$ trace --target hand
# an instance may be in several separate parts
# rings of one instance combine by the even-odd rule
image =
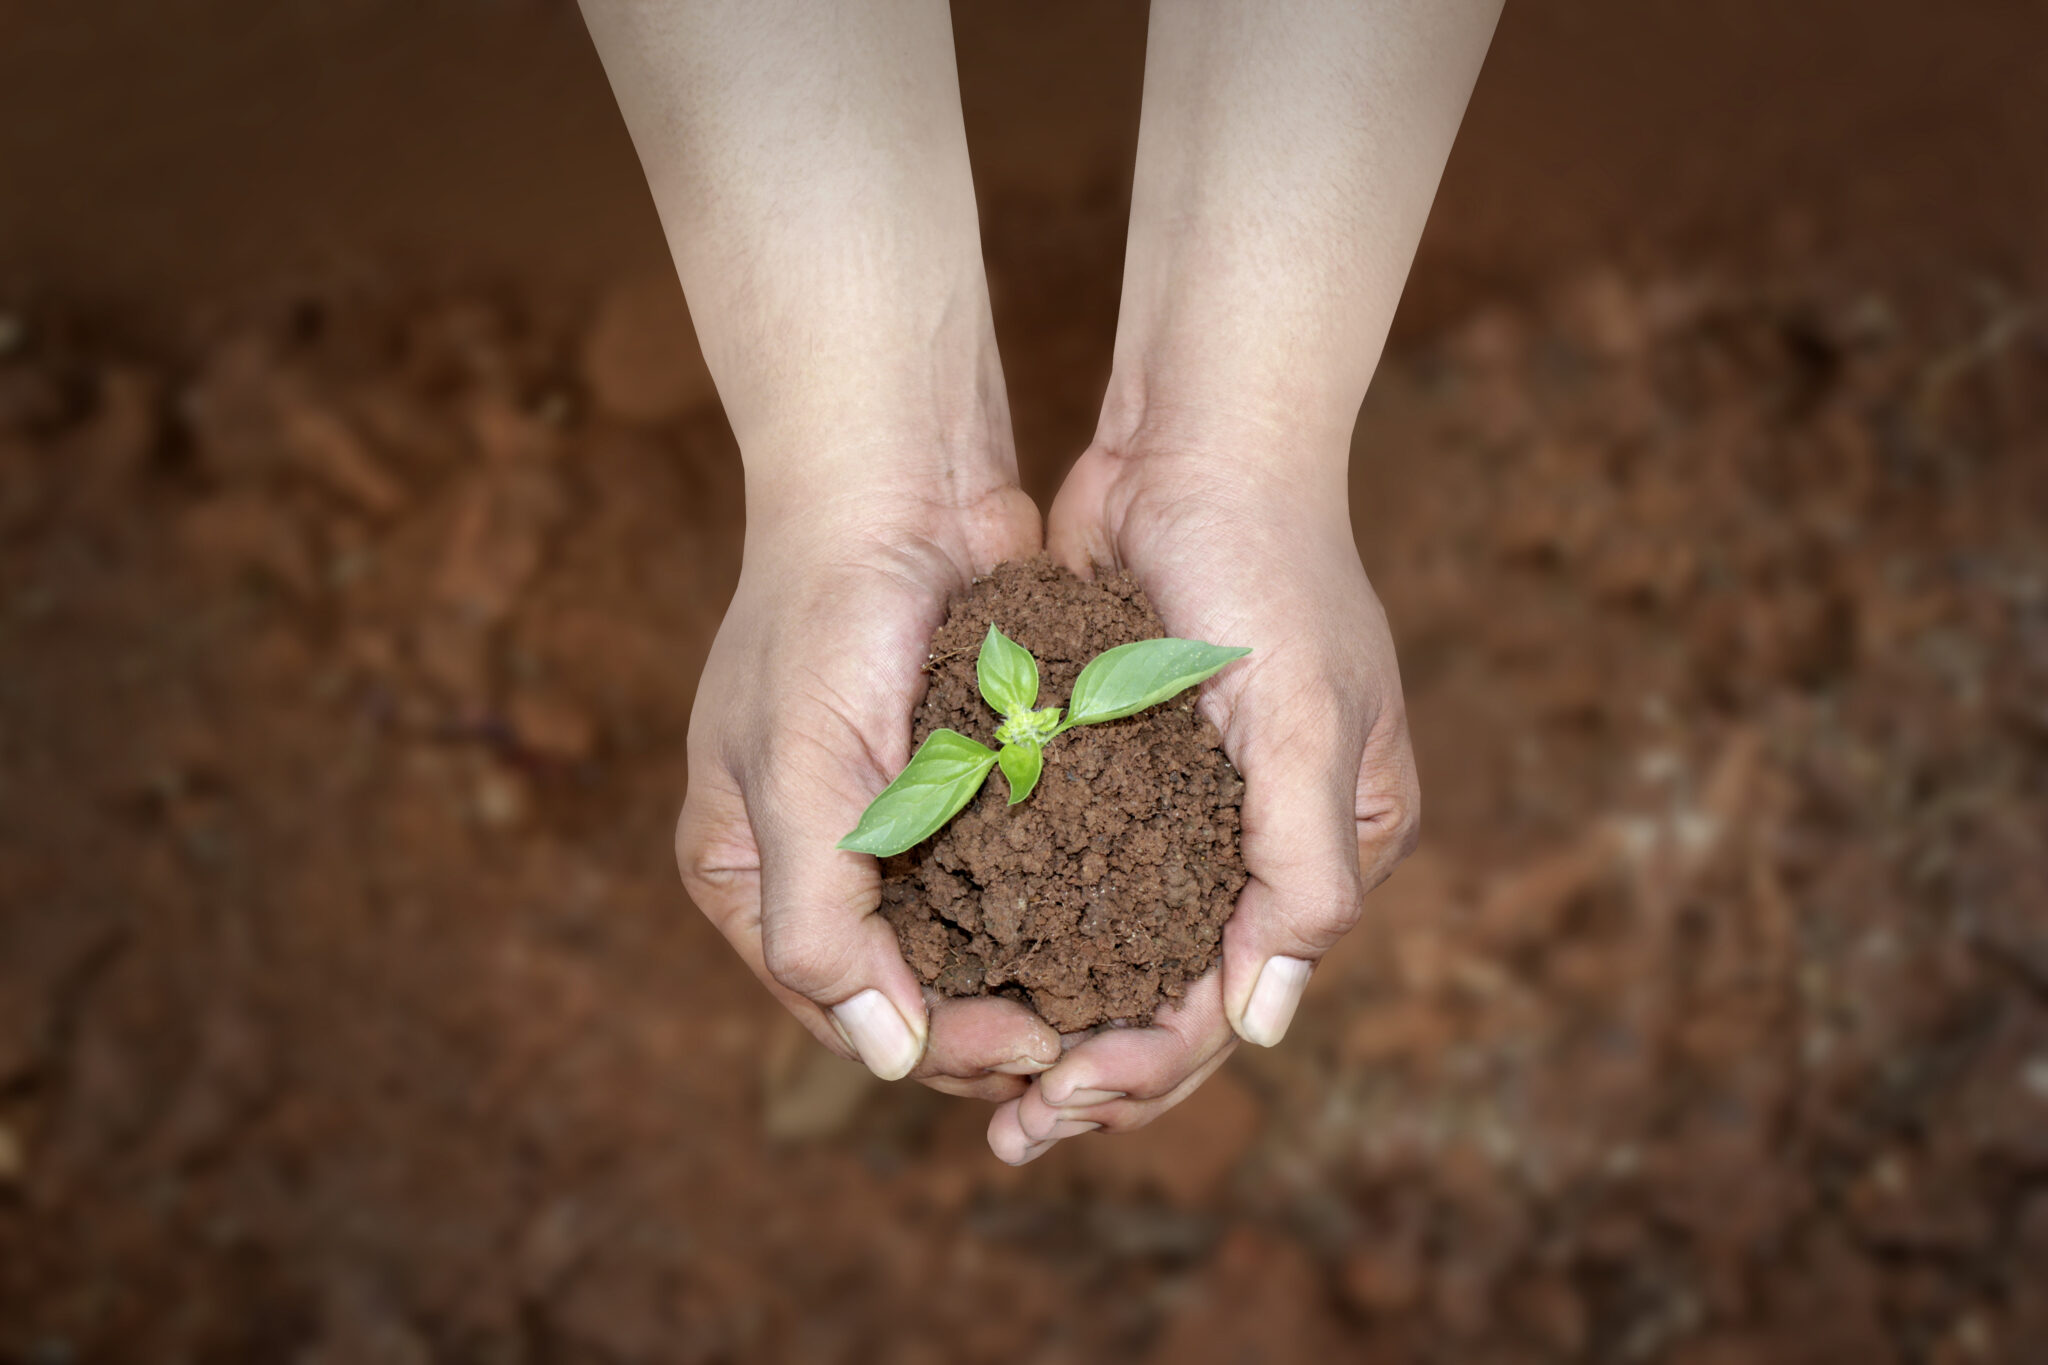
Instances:
[[[1225,1060],[1238,1038],[1271,1047],[1283,1037],[1314,965],[1360,917],[1362,898],[1413,848],[1418,833],[1418,790],[1396,665],[1386,620],[1356,554],[1343,492],[1343,450],[1297,460],[1294,452],[1230,462],[1187,446],[1157,451],[1113,450],[1098,444],[1080,459],[1055,502],[1048,538],[1054,555],[1080,572],[1097,563],[1125,568],[1147,592],[1170,634],[1252,647],[1253,654],[1206,686],[1199,703],[1246,781],[1241,846],[1250,879],[1225,930],[1221,961],[1147,1029],[1105,1029],[1081,1041],[992,1118],[988,1139],[997,1156],[1014,1164],[1035,1159],[1064,1136],[1141,1127],[1186,1097]],[[1272,432],[1247,428],[1230,448],[1245,452],[1276,444]]]
[[[753,506],[741,578],[701,678],[689,732],[689,789],[677,830],[676,850],[685,888],[765,985],[828,1047],[891,1080],[910,1074],[938,1090],[1000,1101],[1014,1097],[1061,1053],[1058,1035],[1024,1006],[1002,999],[951,1000],[929,1005],[879,907],[881,874],[876,859],[835,848],[871,798],[910,758],[910,714],[923,689],[922,662],[951,595],[1003,559],[1036,553],[1041,539],[1037,511],[1013,482],[966,495],[959,507],[889,490],[834,500],[813,487],[795,514],[777,518]]]
[[[876,860],[836,849],[870,798],[909,760],[910,717],[929,641],[951,593],[1002,559],[1038,549],[1037,512],[1018,489],[1004,386],[995,345],[947,6],[939,0],[851,0],[832,6],[828,31],[808,0],[583,0],[590,29],[648,176],[704,355],[746,466],[748,539],[741,580],[700,682],[690,729],[690,787],[676,841],[688,891],[766,984],[826,1045],[891,1079],[911,1073],[942,1089],[1004,1099],[1058,1054],[1058,1038],[1020,1006],[993,1000],[928,1006],[878,909],[881,880]]]

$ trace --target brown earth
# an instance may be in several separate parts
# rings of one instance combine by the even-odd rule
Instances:
[[[1149,1024],[1158,1005],[1176,999],[1213,964],[1245,873],[1237,839],[1243,787],[1212,725],[1194,714],[1192,690],[1136,716],[1068,731],[1047,746],[1041,778],[1027,801],[1011,807],[1006,784],[992,777],[972,803],[934,838],[884,865],[883,907],[920,979],[948,995],[1016,994],[1062,1033],[1116,1021]],[[979,694],[975,668],[981,641],[991,622],[1033,654],[1040,668],[1039,707],[1063,705],[1081,668],[1105,649],[1167,633],[1143,592],[1120,572],[1084,582],[1047,559],[1001,565],[958,599],[933,639],[929,689],[913,718],[913,743],[947,727],[994,747],[997,718]]]
[[[1354,447],[1353,522],[1399,640],[1427,807],[1424,841],[1314,983],[1285,1048],[1241,1052],[1176,1111],[1132,1138],[1078,1138],[1022,1171],[989,1159],[979,1107],[877,1082],[817,1049],[682,900],[667,852],[690,688],[735,575],[743,507],[732,447],[696,361],[670,339],[680,306],[632,157],[569,5],[122,3],[13,8],[0,26],[0,883],[0,1361],[56,1362],[1315,1362],[2032,1363],[2048,1333],[2048,561],[2048,441],[2039,4],[1509,5]],[[1142,26],[1133,5],[962,5],[963,90],[1026,487],[1043,496],[1090,429],[1110,348]]]
[[[1243,1054],[1180,1109],[1133,1139],[1081,1139],[1019,1172],[987,1157],[979,1107],[872,1082],[811,1046],[680,900],[663,848],[683,769],[679,678],[693,677],[732,579],[741,502],[728,434],[705,410],[658,424],[605,411],[586,348],[489,299],[304,294],[177,353],[140,351],[88,317],[15,312],[0,399],[0,1360],[434,1360],[1294,1359],[2022,1362],[2048,1325],[2048,929],[2041,830],[2048,827],[2048,341],[2029,298],[1966,287],[1913,295],[1810,271],[1764,288],[1697,272],[1569,277],[1537,308],[1494,308],[1389,361],[1361,426],[1358,526],[1401,642],[1432,829],[1315,983],[1286,1047]]]

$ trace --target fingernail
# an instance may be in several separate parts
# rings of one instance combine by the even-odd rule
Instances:
[[[830,1009],[842,1032],[863,1063],[881,1079],[894,1081],[908,1075],[920,1059],[922,1047],[914,1032],[895,1007],[878,989],[869,988]]]
[[[1099,1122],[1084,1120],[1061,1120],[1053,1126],[1052,1135],[1053,1140],[1060,1140],[1099,1130],[1104,1126]]]
[[[1313,965],[1305,959],[1277,955],[1266,959],[1242,1015],[1239,1031],[1247,1042],[1268,1047],[1278,1044],[1284,1036],[1300,1002]]]
[[[1125,1097],[1128,1092],[1089,1088],[1076,1088],[1063,1099],[1047,1101],[1058,1107],[1083,1107],[1107,1102]]]
[[[990,1068],[994,1072],[1011,1075],[1033,1075],[1049,1070],[1053,1063],[1044,1062],[1028,1057],[1021,1057],[1015,1060]]]

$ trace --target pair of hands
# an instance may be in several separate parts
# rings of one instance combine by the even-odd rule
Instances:
[[[1418,794],[1391,637],[1355,550],[1343,493],[1343,452],[1315,463],[1198,442],[1089,448],[1070,473],[1046,524],[1013,481],[932,491],[879,487],[750,524],[743,574],[700,683],[690,729],[690,787],[677,832],[677,856],[687,891],[769,989],[827,1046],[891,1080],[908,1074],[937,1090],[995,1101],[988,1140],[998,1158],[1021,1165],[1078,1133],[1140,1128],[1194,1091],[1242,1039],[1270,1047],[1285,1033],[1312,967],[1358,919],[1364,897],[1415,844]],[[910,756],[910,715],[923,690],[928,638],[972,577],[1045,547],[1076,572],[1120,566],[1148,593],[1171,634],[1252,646],[1252,657],[1206,686],[1199,703],[1246,782],[1241,845],[1250,877],[1225,932],[1221,962],[1147,1028],[1108,1028],[1063,1038],[1021,1004],[1002,998],[941,999],[919,986],[881,915],[878,861],[833,846]]]
[[[828,1046],[878,1072],[998,1102],[989,1137],[999,1157],[1021,1163],[1074,1133],[1141,1126],[1191,1092],[1241,1038],[1270,1046],[1285,1032],[1314,963],[1360,915],[1362,898],[1415,840],[1416,788],[1391,643],[1347,524],[1346,447],[1497,15],[1500,0],[1190,0],[1152,6],[1115,349],[1099,432],[1042,522],[1017,485],[947,4],[942,0],[841,0],[826,22],[803,0],[581,0],[667,233],[706,359],[747,464],[749,527],[744,573],[699,687],[678,853],[687,889],[766,984]],[[926,999],[878,909],[879,865],[834,844],[905,761],[929,636],[974,575],[1044,547],[1079,573],[1106,564],[1129,570],[1175,635],[1252,646],[1253,656],[1208,683],[1199,702],[1246,781],[1241,843],[1250,879],[1226,928],[1221,964],[1151,1026],[1062,1039],[1013,1001]]]

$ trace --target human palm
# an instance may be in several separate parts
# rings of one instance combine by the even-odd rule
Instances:
[[[1036,508],[1012,485],[960,507],[905,512],[883,505],[844,509],[750,532],[741,580],[707,662],[691,717],[689,790],[677,831],[677,859],[690,895],[776,997],[826,1045],[891,1079],[908,1074],[942,1090],[996,1100],[1013,1097],[1060,1054],[1057,1034],[1022,1006],[1001,999],[930,1001],[903,960],[894,933],[878,914],[881,875],[875,859],[835,847],[872,796],[910,757],[910,714],[922,690],[926,645],[952,597],[999,561],[1036,552],[1041,539]]]
[[[1066,1135],[1141,1126],[1191,1093],[1242,1037],[1270,1046],[1284,1033],[1311,967],[1358,920],[1363,896],[1413,847],[1419,815],[1416,782],[1391,637],[1352,540],[1342,488],[1314,488],[1311,468],[1343,470],[1341,461],[1305,465],[1298,481],[1187,450],[1116,452],[1097,445],[1078,461],[1055,503],[1048,532],[1052,553],[1080,571],[1103,564],[1125,569],[1146,592],[1172,634],[1252,646],[1252,656],[1205,687],[1199,704],[1246,781],[1241,844],[1250,878],[1226,930],[1220,963],[1149,1028],[1105,1030],[1070,1044],[1061,1062],[993,1116],[990,1143],[1006,1161],[1029,1160]]]

